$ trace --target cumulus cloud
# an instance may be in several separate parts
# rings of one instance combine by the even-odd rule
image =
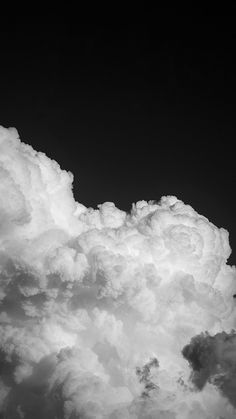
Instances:
[[[164,197],[158,202],[138,201],[127,215],[109,201],[93,209],[75,201],[72,192],[73,175],[60,169],[58,164],[20,141],[16,130],[0,127],[0,273],[0,415],[11,419],[54,418],[66,419],[85,418],[135,419],[148,418],[172,419],[205,418],[235,418],[235,364],[235,302],[232,295],[236,293],[235,268],[226,264],[231,251],[226,229],[215,226],[206,218],[173,196]]]

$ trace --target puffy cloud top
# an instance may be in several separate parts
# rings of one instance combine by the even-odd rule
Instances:
[[[182,355],[182,350],[194,336],[206,331],[210,334],[229,333],[235,326],[235,304],[232,296],[236,291],[235,268],[227,265],[230,249],[227,230],[216,226],[174,196],[163,197],[159,202],[138,201],[128,215],[110,202],[98,205],[98,209],[87,208],[74,200],[72,192],[73,175],[60,169],[58,164],[20,141],[16,130],[0,127],[0,269],[1,273],[0,292],[0,339],[1,357],[0,408],[9,418],[68,418],[169,418],[184,419],[221,417],[235,418],[234,405],[229,397],[210,382],[197,392],[190,379],[191,366]],[[223,340],[215,339],[217,349]]]

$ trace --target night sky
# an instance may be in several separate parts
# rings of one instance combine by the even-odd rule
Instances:
[[[230,241],[233,252],[229,262],[236,264],[235,189],[235,99],[236,95],[235,16],[203,15],[197,19],[189,15],[183,16],[168,15],[168,11],[158,11],[156,22],[141,24],[83,25],[66,17],[53,16],[35,20],[33,16],[16,19],[1,28],[0,46],[1,50],[0,83],[0,124],[6,127],[12,126],[16,127],[22,140],[57,161],[63,169],[71,171],[74,175],[74,192],[76,200],[87,206],[94,206],[106,201],[113,201],[120,209],[129,210],[133,202],[140,200],[158,200],[164,195],[175,195],[219,227],[224,227],[230,232]]]

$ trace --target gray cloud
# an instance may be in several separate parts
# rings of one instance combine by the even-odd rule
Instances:
[[[192,338],[190,344],[184,347],[183,352],[184,357],[189,361],[193,371],[191,375],[191,379],[197,389],[202,390],[207,383],[212,383],[220,390],[223,395],[227,397],[231,404],[236,408],[236,332],[232,331],[231,333],[222,332],[212,336],[206,333]]]

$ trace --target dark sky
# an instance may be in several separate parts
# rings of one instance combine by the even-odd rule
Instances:
[[[202,15],[197,18],[192,15],[174,15],[160,9],[154,22],[142,24],[82,25],[79,20],[54,15],[35,20],[34,16],[27,16],[16,19],[1,28],[0,46],[1,50],[0,81],[0,125],[17,127],[22,140],[56,160],[64,169],[72,171],[75,177],[74,192],[76,199],[87,206],[94,206],[105,201],[113,201],[120,209],[129,210],[132,203],[142,199],[159,200],[162,195],[175,195],[204,215],[219,227],[224,226],[230,233],[230,243],[234,250],[230,263],[236,263],[235,188],[235,96],[236,90],[235,27],[235,15]]]

